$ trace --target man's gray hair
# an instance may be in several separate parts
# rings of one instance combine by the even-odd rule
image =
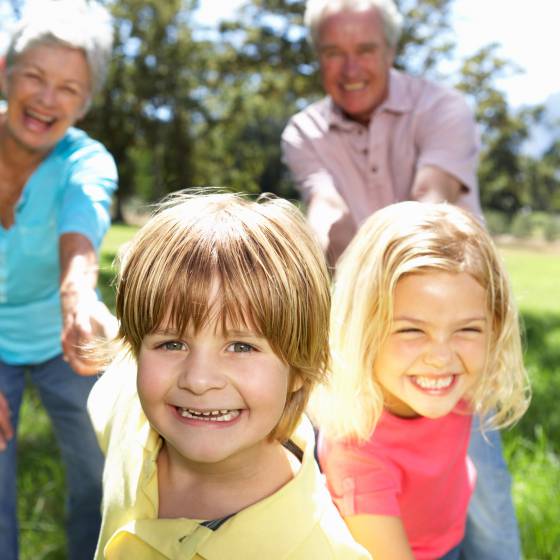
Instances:
[[[8,46],[6,57],[6,64],[8,71],[17,61],[18,56],[28,49],[45,44],[55,44],[83,50],[89,67],[91,80],[91,94],[93,95],[101,89],[106,75],[112,51],[113,35],[112,18],[106,8],[92,0],[29,0],[22,18],[16,25]]]
[[[400,13],[399,13],[393,0],[307,0],[304,21],[310,31],[312,43],[316,47],[318,46],[319,32],[320,24],[327,15],[344,11],[363,11],[373,8],[379,11],[383,25],[387,44],[390,48],[395,49],[400,37],[403,19]]]

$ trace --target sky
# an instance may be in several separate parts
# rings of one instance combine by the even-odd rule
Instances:
[[[526,2],[507,0],[454,0],[453,25],[457,35],[458,52],[462,54],[471,54],[480,47],[491,42],[496,42],[501,45],[499,53],[506,58],[511,60],[524,69],[524,73],[504,80],[500,84],[508,94],[508,100],[514,107],[523,104],[532,105],[546,101],[549,96],[560,92],[560,66],[557,61],[560,51],[560,33],[558,29],[560,18],[560,0],[533,0]]]
[[[507,94],[509,103],[514,107],[543,103],[553,94],[560,94],[560,66],[557,58],[560,52],[560,32],[557,25],[560,20],[560,0],[532,0],[528,3],[509,0],[454,0],[452,22],[456,37],[458,59],[474,53],[477,49],[493,41],[500,44],[499,54],[515,63],[523,70],[521,74],[499,81],[499,85]],[[245,0],[200,0],[201,8],[198,19],[206,24],[217,24],[219,15],[227,18]],[[0,0],[0,20],[9,12],[9,0]],[[0,50],[5,44],[4,38],[0,32]]]

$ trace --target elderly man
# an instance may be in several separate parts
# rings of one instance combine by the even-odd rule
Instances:
[[[392,68],[402,20],[392,0],[308,0],[305,18],[320,64],[323,85],[327,96],[292,117],[282,135],[283,156],[307,205],[309,221],[316,232],[330,263],[334,265],[364,219],[377,209],[392,203],[409,199],[424,201],[448,201],[481,215],[476,176],[478,141],[473,116],[462,96],[457,92],[400,72]],[[488,433],[489,443],[483,439],[477,425],[473,430],[469,453],[478,470],[477,488],[470,506],[466,534],[462,547],[462,557],[471,560],[514,560],[520,556],[519,536],[511,499],[509,474],[502,457],[501,444],[498,432]]]
[[[323,85],[328,96],[292,117],[282,136],[284,158],[308,205],[308,216],[333,264],[349,242],[361,222],[375,210],[392,203],[409,199],[436,201],[447,200],[480,214],[476,175],[478,147],[476,130],[471,111],[459,93],[392,69],[402,19],[392,1],[356,0],[309,0],[305,16],[320,63]]]

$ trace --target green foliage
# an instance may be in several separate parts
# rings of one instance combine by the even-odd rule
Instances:
[[[533,226],[531,218],[531,213],[528,211],[524,211],[522,210],[515,215],[512,221],[511,228],[512,233],[515,237],[520,238],[527,238],[531,236],[533,230]]]
[[[450,57],[455,48],[451,26],[451,17],[452,0],[396,0],[396,4],[404,19],[402,33],[399,43],[395,65],[399,68],[417,75],[431,74],[442,59]]]
[[[537,106],[514,111],[509,107],[505,94],[496,85],[496,80],[520,71],[515,65],[499,56],[497,44],[489,44],[463,62],[458,88],[472,97],[475,102],[475,113],[482,132],[482,149],[478,173],[483,207],[507,212],[510,217],[524,207],[540,210],[560,210],[560,183],[558,151],[552,145],[543,158],[535,158],[524,153],[523,148],[532,128],[543,121],[543,107]]]
[[[510,220],[507,214],[496,210],[486,209],[484,212],[484,216],[487,228],[492,235],[500,235],[504,234],[509,233],[510,229]]]
[[[560,239],[560,215],[550,215],[545,223],[543,227],[543,233],[545,240],[551,242]]]

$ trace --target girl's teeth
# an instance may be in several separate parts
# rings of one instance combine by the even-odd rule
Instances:
[[[439,389],[446,388],[450,386],[453,380],[453,376],[439,377],[426,377],[416,376],[415,379],[416,383],[421,387],[427,389]]]
[[[230,421],[237,417],[241,412],[238,410],[223,409],[210,411],[205,411],[201,412],[190,409],[178,407],[179,412],[182,417],[214,422],[225,422]]]

